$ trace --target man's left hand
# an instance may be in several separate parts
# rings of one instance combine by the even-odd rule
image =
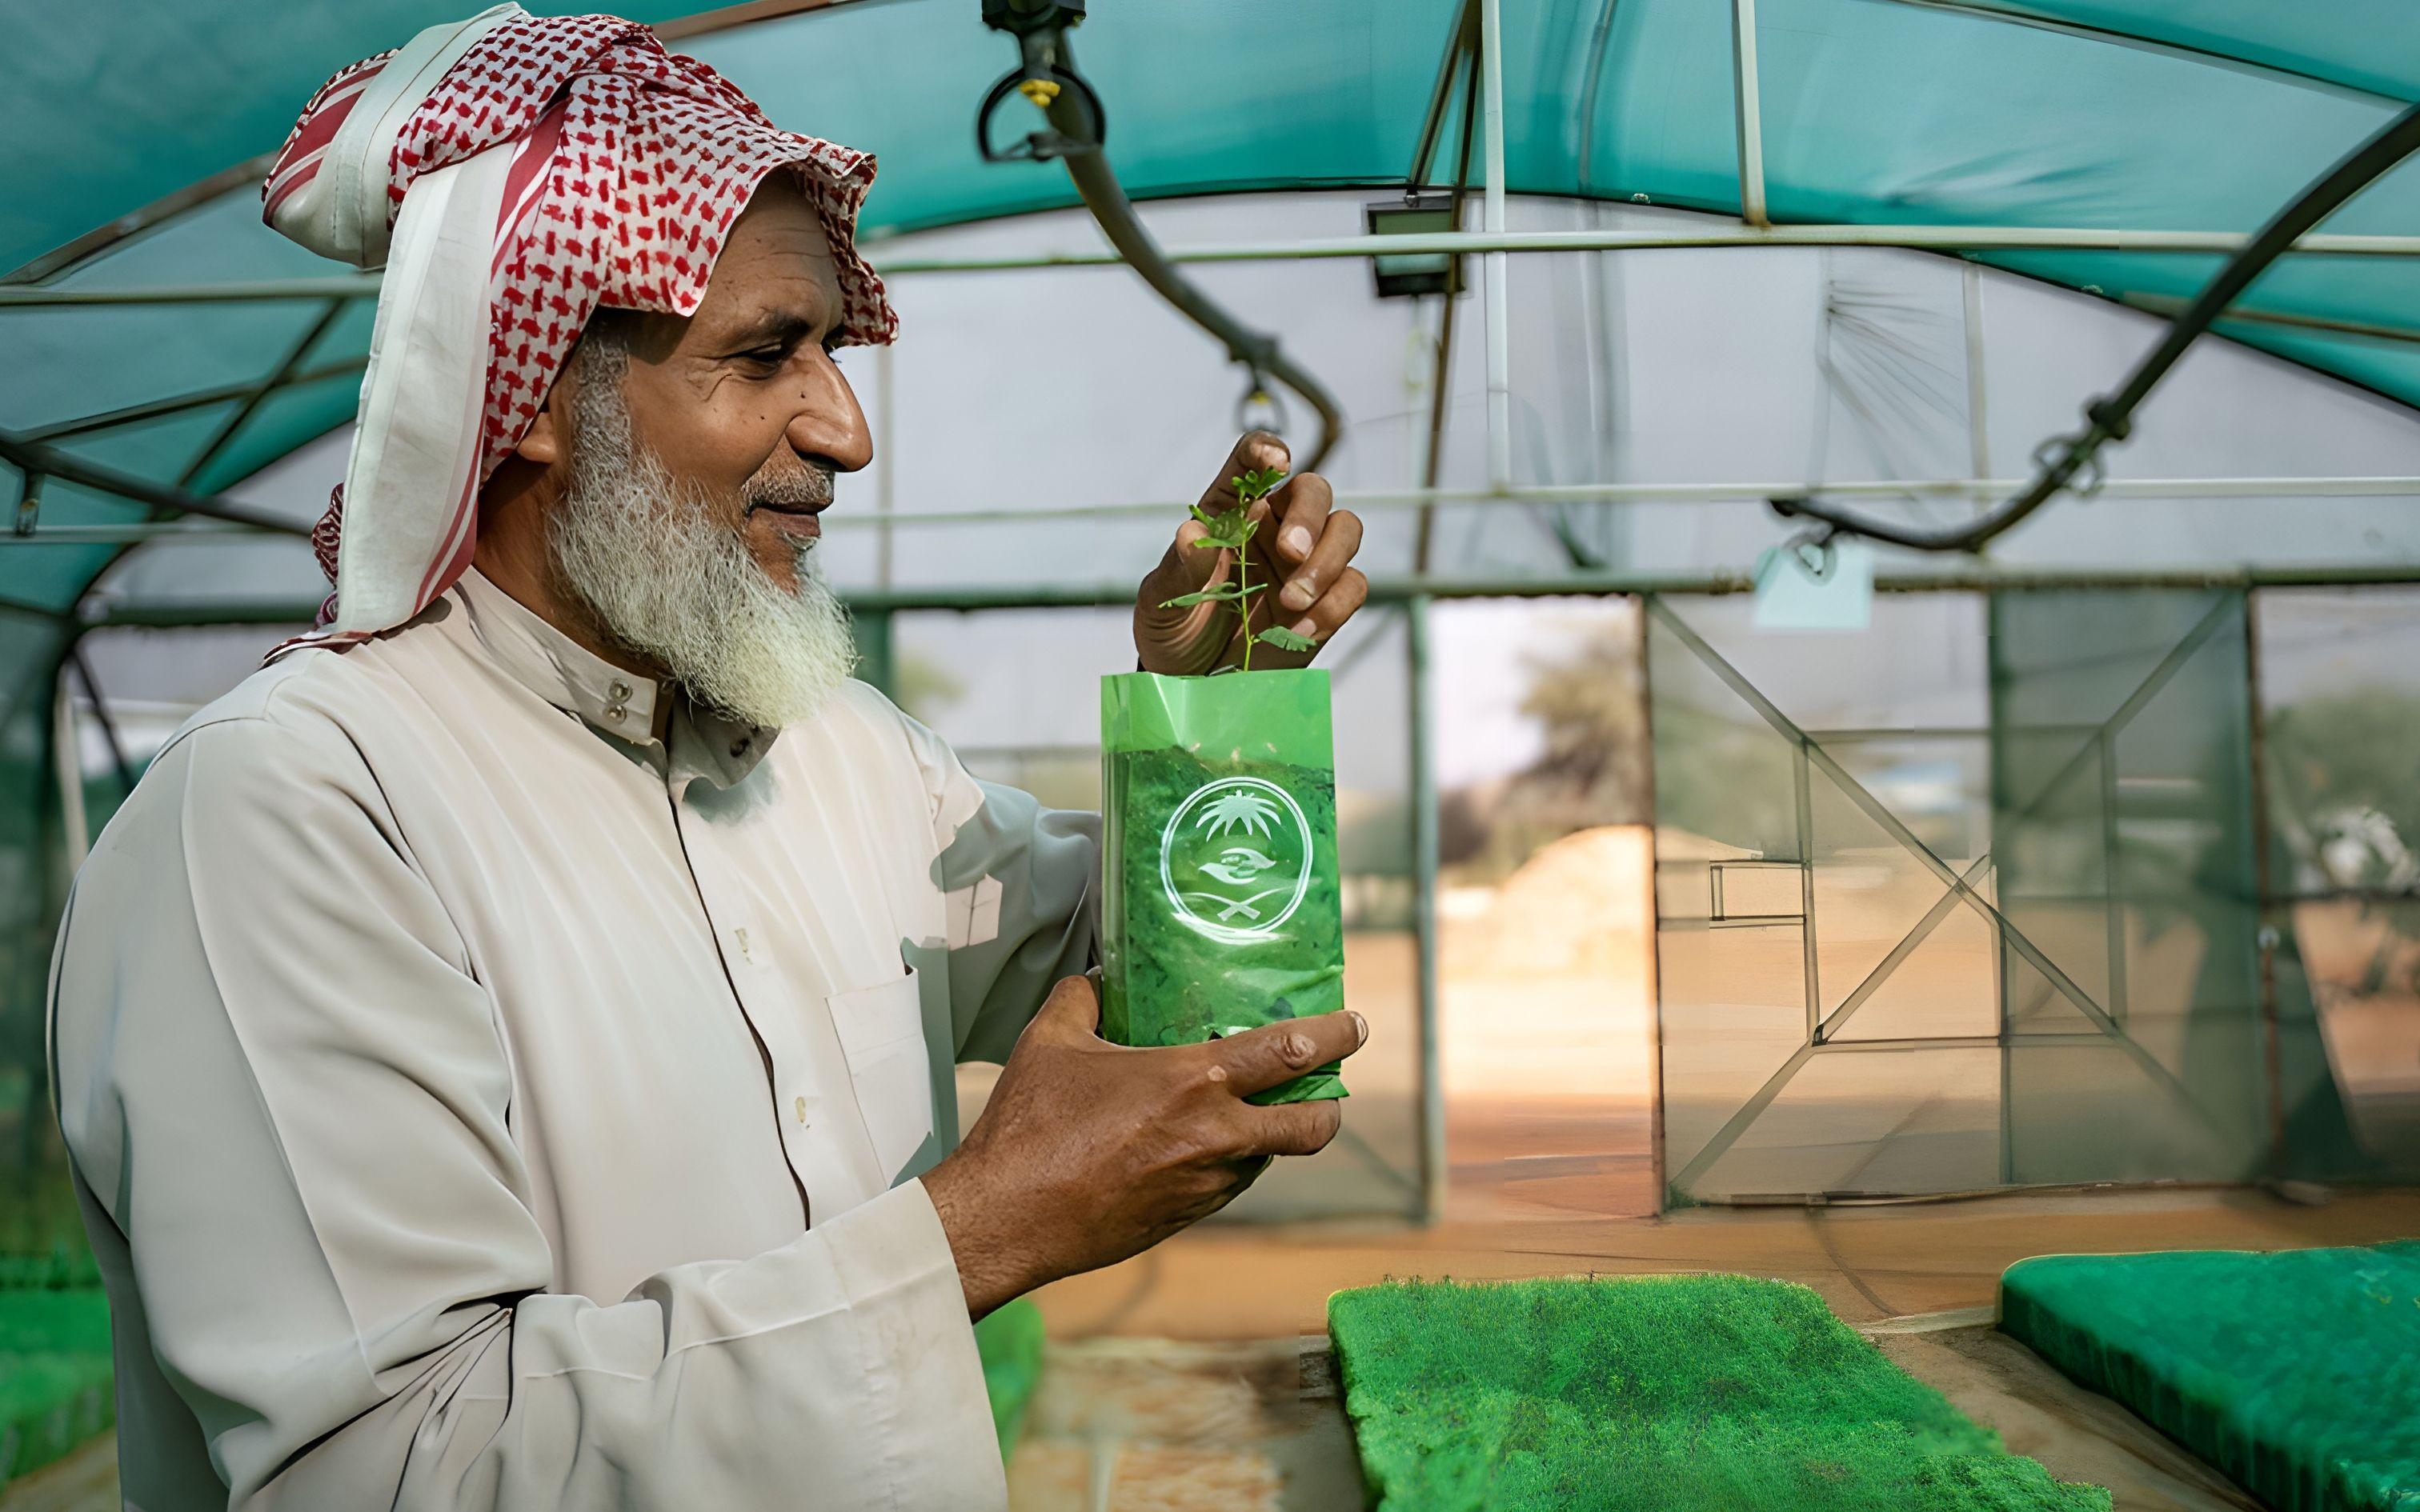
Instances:
[[[1144,671],[1171,675],[1197,675],[1242,663],[1247,637],[1275,625],[1294,630],[1314,642],[1309,651],[1290,652],[1264,642],[1252,648],[1254,669],[1297,668],[1307,663],[1367,598],[1367,579],[1350,564],[1362,541],[1362,522],[1351,512],[1332,509],[1332,488],[1315,473],[1295,474],[1250,508],[1256,527],[1247,549],[1249,582],[1267,588],[1250,594],[1249,625],[1240,628],[1231,602],[1206,602],[1164,609],[1166,601],[1233,581],[1238,572],[1235,552],[1199,547],[1206,531],[1199,519],[1187,519],[1163,560],[1141,583],[1134,616],[1135,640]],[[1291,460],[1285,442],[1264,431],[1244,435],[1202,499],[1202,509],[1216,516],[1234,509],[1237,496],[1230,480],[1248,471],[1284,471]]]

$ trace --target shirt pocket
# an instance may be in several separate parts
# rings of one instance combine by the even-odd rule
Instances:
[[[933,1082],[924,1035],[918,978],[912,969],[897,980],[832,995],[828,1003],[863,1121],[885,1181],[892,1180],[934,1129]]]

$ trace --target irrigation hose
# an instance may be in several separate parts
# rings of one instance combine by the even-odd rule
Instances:
[[[1963,527],[1931,530],[1907,528],[1868,519],[1805,496],[1773,497],[1767,502],[1783,517],[1808,519],[1825,528],[1825,535],[1851,534],[1917,550],[1970,553],[2018,524],[2089,470],[2086,493],[2098,486],[2100,450],[2129,436],[2134,412],[2196,338],[2209,330],[2224,310],[2300,238],[2420,147],[2420,105],[2413,105],[2304,190],[2226,263],[2192,303],[2173,319],[2163,341],[2136,366],[2118,393],[2087,405],[2081,432],[2046,442],[2035,453],[2039,471],[2025,490]]]

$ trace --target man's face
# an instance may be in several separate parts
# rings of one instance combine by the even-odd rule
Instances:
[[[631,346],[624,389],[634,440],[677,482],[694,488],[724,526],[737,532],[758,566],[782,589],[797,587],[802,545],[819,536],[817,513],[831,502],[834,473],[861,470],[872,459],[872,442],[862,411],[831,355],[844,316],[840,282],[824,227],[790,173],[776,171],[731,228],[696,313],[690,318],[645,316]]]

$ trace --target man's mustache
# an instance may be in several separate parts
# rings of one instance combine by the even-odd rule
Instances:
[[[802,509],[820,510],[833,501],[836,470],[829,465],[808,462],[795,469],[787,467],[752,478],[743,490],[748,508]]]

